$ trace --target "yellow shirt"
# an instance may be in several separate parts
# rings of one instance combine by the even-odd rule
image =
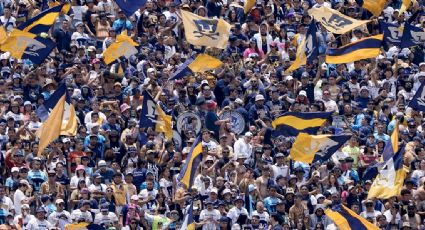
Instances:
[[[117,185],[114,183],[112,183],[111,187],[113,190],[114,195],[117,207],[118,206],[122,206],[126,204],[126,200],[127,190],[125,185],[121,184],[122,185]]]

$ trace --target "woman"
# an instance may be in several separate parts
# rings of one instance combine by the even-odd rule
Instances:
[[[279,52],[281,52],[283,58],[284,52],[286,55],[286,45],[288,40],[286,30],[284,27],[281,27],[281,28],[278,35],[274,40],[274,41],[277,45]]]
[[[76,30],[73,34],[72,33],[71,40],[73,43],[77,43],[79,46],[83,46],[87,45],[88,40],[90,40],[90,36],[86,33],[84,31],[84,26],[83,22],[77,22],[76,25]]]
[[[87,176],[86,175],[85,167],[82,165],[78,165],[76,168],[76,172],[74,176],[73,175],[70,182],[70,186],[71,190],[77,189],[79,184],[81,181],[81,180],[85,181],[85,184],[88,185],[90,184],[90,178]]]
[[[139,230],[144,229],[140,226],[139,222],[140,224],[139,220],[141,219],[135,217],[131,217],[129,220],[127,225],[122,228],[122,230]]]
[[[262,49],[259,48],[257,44],[258,44],[257,40],[254,38],[253,37],[250,41],[249,46],[250,47],[246,48],[243,54],[243,56],[245,59],[249,57],[250,55],[257,54],[262,60],[265,56],[265,55]]]
[[[81,200],[79,196],[81,192],[83,189],[87,189],[87,186],[85,180],[80,180],[78,183],[77,188],[73,190],[70,196],[70,204],[72,209],[78,208],[77,207],[77,206]]]
[[[156,208],[156,214],[159,214],[164,215],[168,212],[170,211],[167,202],[167,197],[161,192],[160,192],[156,195],[155,200],[155,205],[154,205]]]
[[[239,22],[239,20],[238,20],[236,11],[233,9],[232,9],[227,13],[226,20],[227,21],[232,24]]]
[[[339,184],[335,175],[336,174],[331,174],[328,176],[327,183],[328,184],[322,184],[322,193],[326,191],[329,191],[331,194],[337,192],[338,194],[341,190],[341,188]]]
[[[22,114],[23,118],[23,121],[26,122],[30,120],[31,114],[33,112],[33,108],[31,102],[27,101],[24,102],[23,116]]]
[[[21,113],[19,104],[17,102],[13,101],[10,106],[10,108],[9,112],[6,113],[5,117],[10,118],[8,117],[12,117],[14,120],[14,121],[19,123],[20,121],[22,124],[23,118],[23,114]]]

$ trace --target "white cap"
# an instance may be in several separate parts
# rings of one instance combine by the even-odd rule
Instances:
[[[238,97],[235,101],[235,103],[242,104],[243,104],[243,100],[239,98]]]
[[[106,166],[107,164],[105,160],[101,160],[98,162],[98,166]]]
[[[17,167],[13,167],[11,170],[12,174],[14,172],[19,172],[19,168]]]
[[[147,71],[147,73],[155,72],[155,69],[153,68],[148,68]]]
[[[293,80],[293,78],[290,74],[289,76],[286,76],[285,79],[287,81]]]
[[[255,96],[255,101],[258,101],[265,100],[264,96],[260,94],[259,94]]]
[[[245,137],[251,137],[254,135],[250,132],[246,132],[245,135]]]
[[[307,95],[306,91],[302,90],[299,92],[300,97],[301,96],[307,97]]]
[[[214,161],[214,158],[210,155],[208,155],[205,160],[206,161]]]

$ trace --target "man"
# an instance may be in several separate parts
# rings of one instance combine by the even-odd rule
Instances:
[[[82,202],[80,208],[76,209],[77,210],[72,211],[71,216],[71,220],[74,222],[84,222],[91,223],[93,220],[92,213],[91,215],[90,208],[91,203],[89,200],[85,200],[83,201]]]
[[[15,206],[15,214],[17,215],[21,214],[21,208],[23,204],[30,204],[34,199],[34,197],[27,197],[25,194],[25,193],[30,186],[28,181],[24,179],[21,179],[19,183],[18,188],[16,191],[14,195],[14,202],[13,202]]]
[[[48,171],[48,181],[45,182],[41,184],[40,194],[45,195],[54,196],[57,198],[62,198],[62,200],[65,196],[65,193],[63,185],[56,181],[56,171],[51,169],[51,170]]]
[[[239,156],[243,156],[248,159],[250,159],[252,154],[252,146],[250,142],[251,142],[253,135],[251,132],[246,132],[245,135],[237,140],[234,145],[234,159],[237,160]]]
[[[141,190],[139,194],[139,196],[142,200],[141,202],[143,210],[150,210],[152,209],[155,202],[156,195],[158,194],[158,190],[154,188],[154,184],[152,179],[150,179],[146,181],[147,188]]]
[[[100,212],[96,214],[94,220],[94,224],[98,224],[104,226],[105,228],[109,226],[113,226],[118,224],[118,218],[115,213],[111,212],[109,212],[109,203],[107,202],[100,204]]]
[[[46,212],[45,208],[41,207],[38,207],[36,211],[36,218],[31,220],[28,224],[26,229],[31,230],[47,229],[53,226],[52,225],[52,224],[46,220],[45,219]]]
[[[202,226],[202,230],[215,229],[219,228],[219,224],[218,220],[220,219],[220,213],[216,208],[215,210],[213,204],[214,202],[210,199],[209,199],[205,202],[207,208],[201,211],[199,219],[203,224]]]
[[[270,226],[272,227],[268,229],[273,230],[283,230],[283,227],[281,226],[282,222],[282,220],[280,216],[276,213],[272,213],[271,215],[270,222]]]
[[[56,211],[52,212],[48,217],[48,221],[53,225],[55,225],[59,224],[59,220],[62,219],[66,221],[67,222],[71,223],[71,217],[70,213],[66,210],[64,209],[65,207],[65,203],[63,199],[57,199],[55,202],[56,207]]]
[[[27,228],[26,227],[31,220],[35,219],[35,216],[30,214],[30,208],[28,204],[23,204],[21,208],[23,214],[15,215],[13,222],[13,223],[17,224],[23,228]]]
[[[243,197],[239,196],[238,196],[235,201],[235,207],[231,208],[228,213],[227,216],[227,217],[231,219],[233,225],[234,224],[235,224],[240,216],[243,215],[247,216],[248,218],[248,213],[246,209],[246,208],[243,207],[244,202]]]
[[[93,176],[93,182],[88,188],[94,198],[102,198],[106,193],[107,186],[100,181],[104,178],[98,173],[94,173]]]
[[[381,215],[381,212],[374,209],[374,202],[371,200],[366,200],[365,202],[366,210],[360,213],[360,216],[366,219],[369,218],[374,219],[372,220],[376,221],[376,217],[379,215]]]
[[[295,226],[299,221],[303,221],[303,220],[305,216],[305,211],[308,209],[303,205],[302,200],[302,195],[300,194],[296,194],[295,196],[295,200],[294,204],[289,210],[289,218],[291,222],[291,224]]]
[[[333,100],[331,98],[330,91],[328,90],[324,90],[323,93],[322,100],[325,106],[326,112],[330,112],[339,113],[339,109],[337,103]]]
[[[122,31],[127,30],[127,33],[129,33],[132,31],[133,27],[132,23],[128,20],[127,19],[123,11],[120,9],[118,13],[118,17],[113,23],[112,28],[117,32],[115,33],[120,34]]]
[[[2,185],[0,185],[0,224],[4,224],[6,220],[7,215],[11,213],[14,209],[14,205],[11,199],[7,196],[5,196],[6,192],[6,187]]]
[[[113,178],[114,173],[113,169],[107,167],[107,165],[106,161],[102,160],[101,159],[98,163],[98,170],[95,172],[101,176],[101,183],[106,183],[104,184],[111,183],[111,182]]]
[[[60,51],[65,50],[70,51],[70,47],[71,41],[72,32],[70,31],[69,24],[68,20],[64,20],[60,28],[54,31],[53,36],[57,44],[57,49]]]
[[[12,16],[12,11],[10,7],[9,6],[5,6],[7,7],[4,7],[4,11],[2,16],[0,16],[0,21],[2,26],[3,25],[7,32],[11,32],[14,27],[15,29],[16,25],[16,18]]]
[[[122,208],[127,202],[126,198],[127,192],[126,186],[123,184],[122,177],[122,173],[118,172],[116,173],[115,173],[111,187],[113,189],[114,197],[115,197],[117,213],[120,213]]]
[[[285,160],[284,155],[283,153],[277,153],[275,156],[276,162],[277,163],[271,166],[271,167],[273,174],[274,180],[277,181],[277,177],[281,175],[282,176],[285,178],[288,178],[290,173],[289,172],[289,166],[285,164]]]
[[[37,157],[36,157],[34,158],[33,159],[32,168],[28,173],[28,177],[27,177],[29,182],[32,186],[34,190],[34,192],[39,192],[41,188],[41,184],[47,180],[47,178],[45,174],[41,169],[41,159]]]
[[[256,209],[252,212],[252,217],[257,216],[259,220],[259,222],[263,223],[267,223],[269,222],[270,216],[266,209],[265,210],[264,203],[262,201],[258,201],[256,205]]]

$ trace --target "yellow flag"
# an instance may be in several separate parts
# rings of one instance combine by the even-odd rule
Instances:
[[[0,26],[0,44],[2,44],[5,40],[6,42],[7,37],[7,33],[4,27],[2,26]]]
[[[1,50],[5,52],[9,52],[12,58],[21,59],[27,47],[33,42],[36,35],[31,33],[22,31],[14,28],[5,41],[1,44],[0,49]]]
[[[306,39],[304,38],[299,46],[298,45],[297,51],[296,58],[292,64],[288,69],[283,72],[286,74],[288,74],[293,71],[306,64],[307,59],[305,53],[305,47]]]
[[[157,108],[156,109],[158,114],[157,119],[158,119],[156,125],[155,130],[158,132],[163,132],[168,140],[171,140],[173,135],[172,126],[171,116],[167,115],[161,108],[159,105],[156,105]]]
[[[185,36],[188,42],[193,45],[198,46],[217,47],[215,48],[225,49],[227,45],[230,34],[231,25],[222,19],[211,19],[199,16],[195,14],[185,11],[181,11],[181,14],[185,32]]]
[[[69,104],[67,100],[65,104],[64,114],[61,127],[61,133],[59,134],[66,136],[75,136],[77,133],[78,123],[76,114],[75,109],[73,104],[70,103]]]
[[[336,10],[323,6],[318,8],[312,7],[308,12],[314,19],[318,21],[329,31],[336,34],[343,34],[348,32],[352,30],[369,22],[371,20],[357,20],[353,18],[347,16],[343,14]]]
[[[213,57],[209,55],[205,54],[199,54],[194,61],[190,64],[187,66],[194,72],[204,72],[213,69],[217,68],[223,64],[220,60]]]
[[[256,0],[246,0],[246,2],[244,6],[244,12],[245,14],[249,12],[255,4],[256,2]]]
[[[114,61],[123,56],[127,58],[128,58],[132,55],[136,54],[139,51],[134,47],[139,45],[128,36],[126,35],[126,31],[124,31],[119,35],[117,36],[115,42],[110,45],[104,52],[103,55],[104,61],[107,65]]]
[[[393,152],[396,153],[397,153],[399,149],[398,142],[399,125],[399,124],[397,121],[394,129],[391,135],[391,141],[393,149]]]
[[[402,4],[399,11],[399,15],[403,14],[409,7],[411,3],[411,0],[402,0]]]
[[[387,0],[360,0],[356,1],[360,6],[366,9],[371,12],[374,16],[379,16],[384,8],[386,4]]]

